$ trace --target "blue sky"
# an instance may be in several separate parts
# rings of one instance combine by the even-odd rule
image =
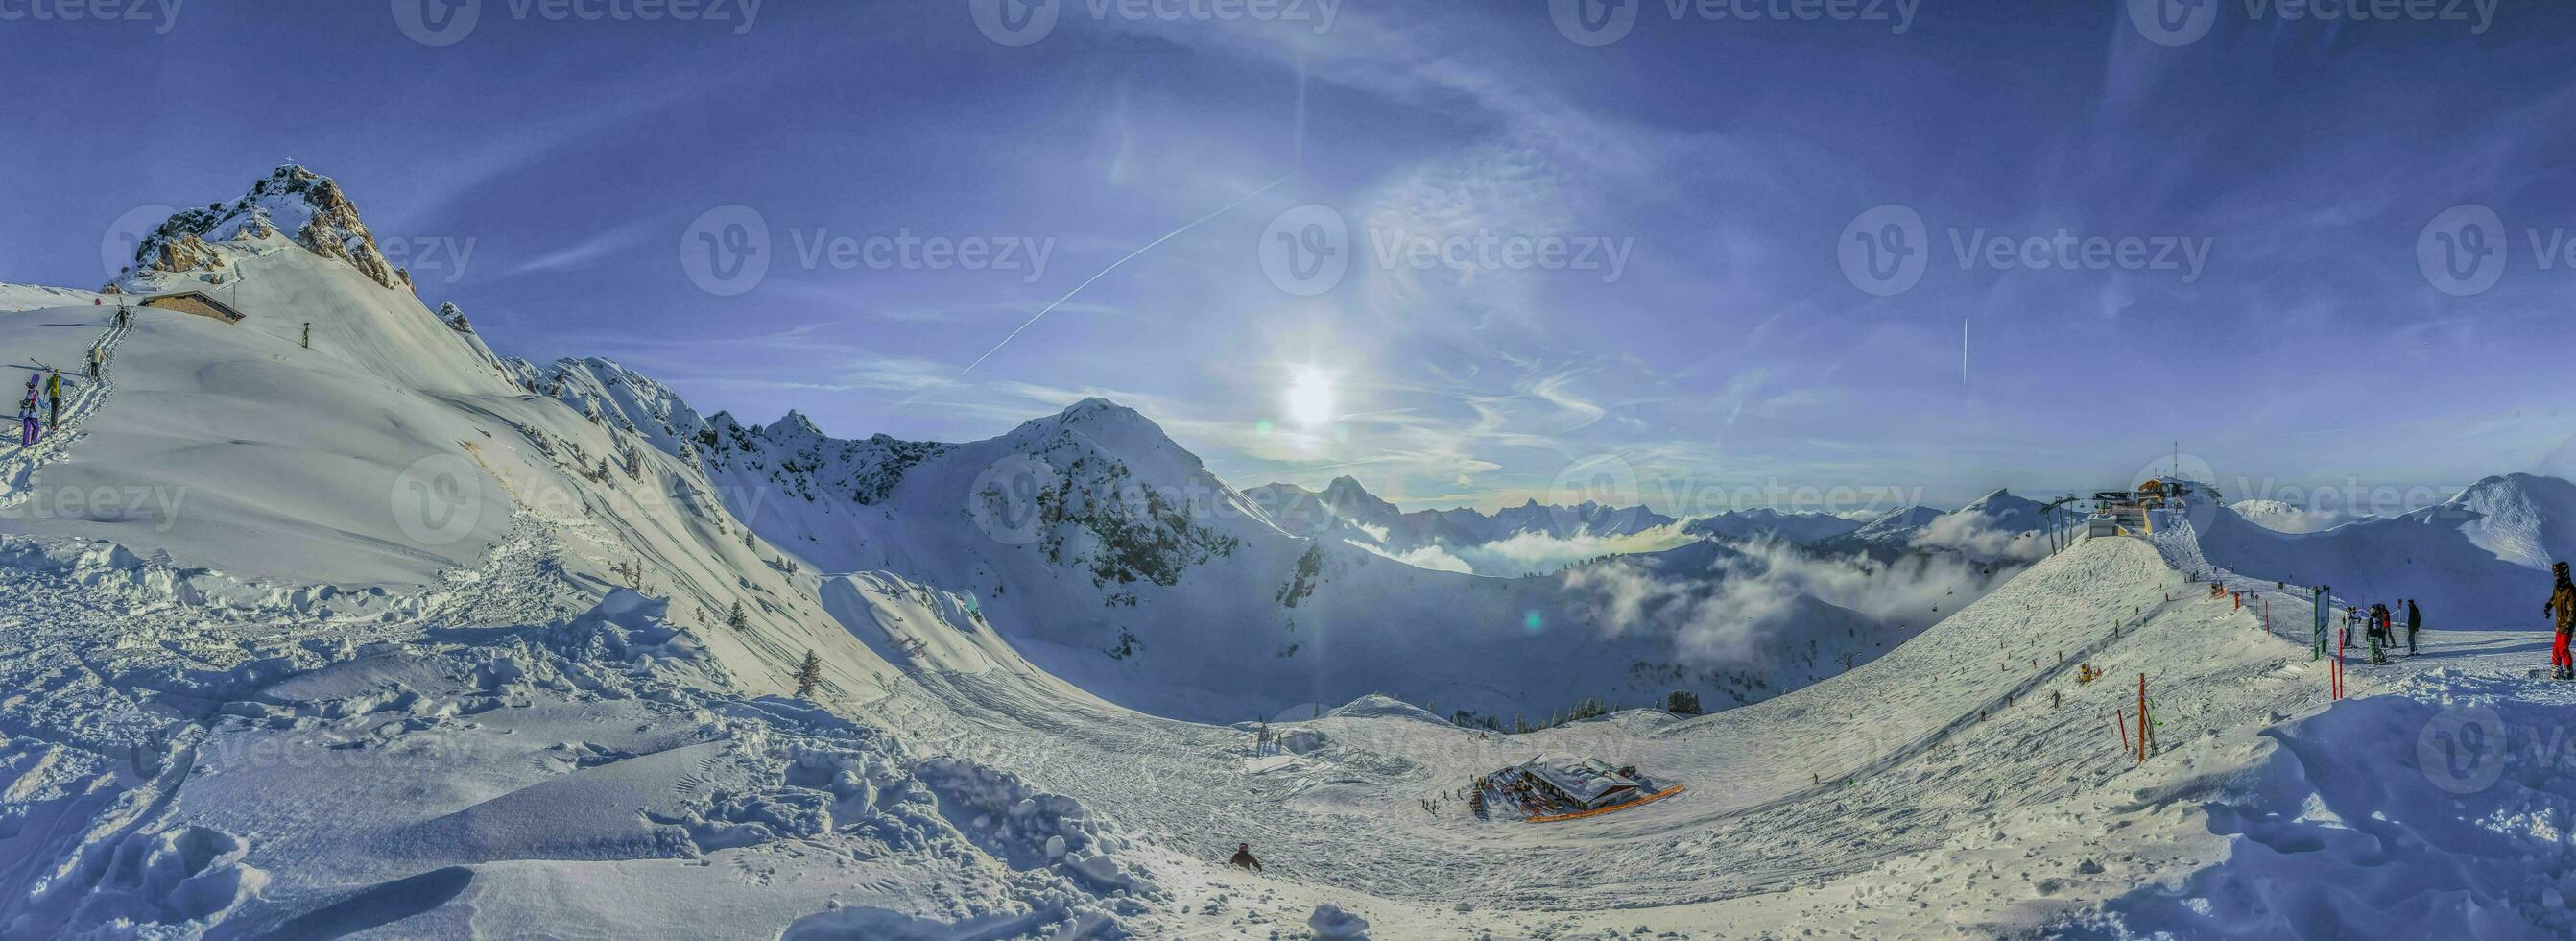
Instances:
[[[796,407],[836,435],[976,439],[1093,394],[1137,406],[1237,485],[1353,476],[1399,503],[1495,505],[1556,497],[1603,466],[1660,509],[1701,512],[1847,486],[1955,503],[2002,485],[2030,492],[2121,484],[2180,444],[2229,484],[2451,486],[2497,471],[2576,469],[2571,392],[2576,72],[2565,63],[2576,14],[2554,3],[2460,2],[2461,20],[2321,20],[2231,1],[2168,33],[2121,2],[1859,4],[1853,17],[1774,0],[1702,8],[1584,3],[1507,2],[944,2],[664,6],[646,0],[110,3],[138,20],[66,21],[73,0],[0,0],[0,57],[26,85],[0,102],[1,281],[97,286],[102,242],[136,207],[226,200],[289,157],[339,179],[432,302],[457,302],[504,355],[613,357],[667,380],[700,408],[763,421]]]

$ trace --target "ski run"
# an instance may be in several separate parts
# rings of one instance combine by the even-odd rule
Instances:
[[[596,358],[539,365],[496,357],[458,311],[425,306],[327,178],[284,166],[238,201],[174,218],[109,293],[0,285],[0,347],[14,371],[59,367],[68,387],[61,420],[0,464],[0,937],[303,937],[1112,938],[2362,937],[2569,938],[2576,882],[2576,684],[2547,679],[2549,562],[2576,554],[2576,487],[2547,477],[2491,477],[2444,506],[2305,533],[2275,532],[2225,506],[2159,512],[2156,530],[2034,550],[2032,503],[2001,492],[1953,514],[1919,507],[1869,521],[1750,514],[1693,523],[1594,505],[1454,516],[1399,511],[1357,487],[1235,489],[1138,413],[1093,399],[981,443],[831,440],[797,415],[763,428],[696,412],[649,378]],[[1687,668],[1663,613],[1725,597],[1722,578],[1770,578],[1824,558],[1869,590],[1844,596],[1811,579],[1765,639],[1800,654]],[[1478,780],[1537,759],[1630,769],[1675,794],[1576,819],[1527,823],[1476,791]],[[2421,599],[2429,629],[2385,666],[2312,658],[2307,584],[2352,600]],[[1407,564],[1516,537],[1612,540],[1677,533],[1630,558],[1500,574]],[[1956,585],[1897,615],[1871,600],[1913,583]],[[241,319],[139,303],[191,291]],[[1640,707],[1678,689],[1708,703],[1704,716]],[[1012,473],[1041,486],[1036,514],[1005,505]],[[1520,725],[1597,695],[1601,715]],[[1171,501],[1114,498],[1135,483]],[[1246,844],[1262,869],[1227,865]]]

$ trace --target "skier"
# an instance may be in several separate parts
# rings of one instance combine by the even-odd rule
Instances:
[[[1249,852],[1248,843],[1238,843],[1238,849],[1229,861],[1232,866],[1252,872],[1262,872],[1262,864]]]
[[[46,424],[50,426],[58,426],[62,382],[57,370],[48,369],[46,387],[49,409]]]
[[[22,428],[22,446],[32,446],[38,439],[38,421],[36,411],[37,403],[32,376],[28,393],[22,400],[20,416]]]
[[[2417,636],[2421,622],[2420,611],[2414,599],[2407,599],[2404,603],[2406,614],[2406,637],[2409,656],[2414,655],[2417,651]]]
[[[2552,595],[2544,607],[2544,615],[2554,617],[2555,639],[2552,656],[2554,678],[2562,680],[2576,679],[2576,659],[2571,659],[2570,648],[2571,631],[2576,631],[2576,584],[2571,584],[2568,562],[2560,561],[2553,564],[2554,585]]]

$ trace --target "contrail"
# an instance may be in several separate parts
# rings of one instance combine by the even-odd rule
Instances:
[[[1228,204],[1140,247],[1102,269],[1055,300],[1010,332],[992,347],[940,385],[954,384],[1009,343],[1029,327],[1087,287],[1129,261],[1178,236],[1218,217],[1293,178],[1297,172],[1292,171]],[[931,389],[924,389],[902,403],[905,408],[915,403]]]
[[[1961,373],[1963,389],[1968,384],[1969,372],[1969,318],[1963,317],[1962,328]]]

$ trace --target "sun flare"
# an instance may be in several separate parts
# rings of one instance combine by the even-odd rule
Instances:
[[[1297,425],[1310,428],[1321,426],[1330,422],[1335,415],[1336,395],[1333,375],[1310,366],[1296,370],[1295,377],[1285,392],[1285,404],[1288,417]]]

